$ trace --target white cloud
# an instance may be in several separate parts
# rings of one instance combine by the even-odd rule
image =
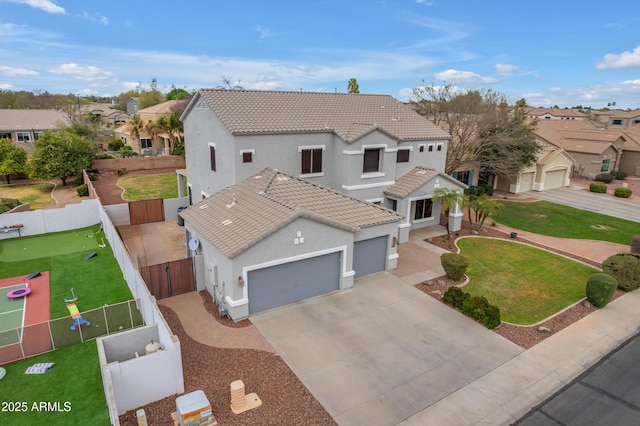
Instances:
[[[606,54],[602,60],[596,64],[596,69],[600,70],[613,69],[636,68],[640,68],[640,46],[637,46],[632,52],[626,51],[620,54]]]
[[[495,65],[496,71],[497,73],[502,76],[512,76],[518,72],[519,71],[519,67],[515,65],[509,64],[497,64]]]
[[[38,72],[21,68],[17,68],[6,66],[0,66],[0,74],[9,77],[16,77],[33,76],[38,75]]]
[[[107,26],[109,22],[109,18],[105,16],[97,14],[92,15],[85,11],[83,11],[79,16],[84,19],[89,21],[96,22],[100,22],[106,26]]]
[[[3,90],[12,90],[14,86],[10,84],[6,83],[0,83],[0,89]]]
[[[59,6],[52,1],[48,0],[7,0],[14,3],[26,4],[34,8],[40,9],[44,11],[49,13],[60,14],[65,14],[65,9]]]
[[[78,80],[87,81],[105,80],[113,77],[111,72],[104,71],[96,67],[91,66],[81,67],[74,63],[67,63],[51,69],[49,69],[49,72],[54,74],[69,75]]]
[[[492,84],[497,82],[497,80],[493,78],[489,77],[483,77],[473,72],[467,71],[463,71],[450,69],[439,73],[434,73],[434,79],[441,81],[452,82],[460,84]]]
[[[255,29],[258,33],[260,39],[264,39],[270,37],[275,37],[277,34],[266,27],[261,25],[257,25]]]
[[[432,6],[434,3],[434,1],[420,0],[416,0],[416,3],[421,4],[423,4],[427,6]]]

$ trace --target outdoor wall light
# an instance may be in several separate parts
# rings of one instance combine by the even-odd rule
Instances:
[[[238,279],[238,284],[241,286],[245,285],[244,284],[244,280],[242,276],[239,276]]]

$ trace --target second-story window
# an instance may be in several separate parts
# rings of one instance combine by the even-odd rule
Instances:
[[[378,172],[380,171],[380,156],[381,148],[376,148],[374,149],[364,149],[363,173]]]
[[[301,152],[302,159],[301,166],[301,174],[322,173],[322,147],[317,149],[302,149]]]
[[[410,150],[408,149],[398,149],[397,154],[397,160],[396,158],[397,163],[404,163],[409,162],[410,154]]]
[[[250,163],[252,162],[253,152],[249,151],[245,152],[242,152],[242,157],[243,163]]]
[[[210,163],[211,169],[212,171],[216,171],[216,151],[215,146],[211,145],[209,146],[210,154]]]

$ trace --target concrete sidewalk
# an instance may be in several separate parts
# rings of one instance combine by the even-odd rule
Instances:
[[[640,290],[625,294],[602,309],[597,311],[550,337],[532,348],[520,354],[466,386],[460,389],[403,422],[402,426],[427,425],[475,425],[479,424],[496,425],[511,424],[597,362],[600,359],[638,332],[640,323]]]

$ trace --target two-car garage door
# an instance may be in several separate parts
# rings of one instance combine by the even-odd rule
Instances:
[[[276,307],[292,303],[312,297],[338,290],[340,283],[340,266],[342,251],[339,251],[310,258],[285,263],[260,269],[249,271],[247,276],[248,284],[249,314],[254,314]]]
[[[562,170],[550,171],[546,172],[545,176],[544,187],[545,190],[559,188],[563,187],[565,182],[565,176],[568,170],[564,169]]]

